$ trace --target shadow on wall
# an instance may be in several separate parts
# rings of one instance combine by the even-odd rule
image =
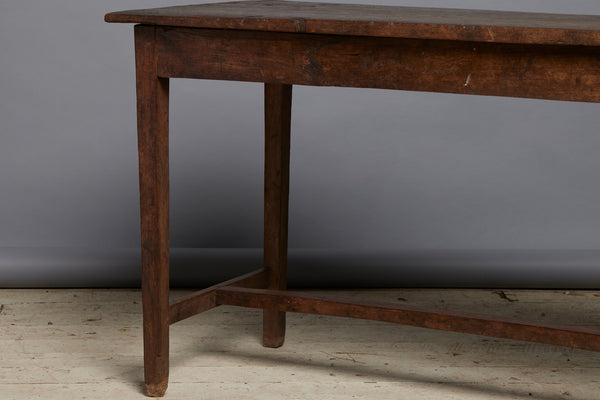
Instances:
[[[528,288],[546,288],[597,289],[600,285],[600,251],[568,251],[548,250],[532,251],[494,250],[406,251],[388,250],[312,250],[289,249],[289,287],[341,288],[396,287]],[[139,249],[127,248],[119,249],[22,247],[0,248],[0,269],[3,277],[0,286],[6,288],[29,287],[139,287],[141,270]],[[262,251],[258,249],[208,249],[174,248],[171,252],[171,287],[204,287],[259,268],[262,264]]]

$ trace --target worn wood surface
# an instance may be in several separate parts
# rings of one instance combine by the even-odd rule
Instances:
[[[586,329],[561,325],[543,324],[511,318],[505,318],[483,314],[446,312],[434,309],[389,303],[380,303],[311,295],[288,291],[224,287],[217,290],[217,304],[256,308],[273,308],[283,311],[382,321],[449,331],[551,344],[593,351],[600,351],[600,330]]]
[[[554,346],[460,334],[364,320],[288,313],[286,345],[276,350],[262,347],[260,310],[222,306],[171,326],[171,384],[164,399],[261,399],[328,399],[515,400],[597,400],[600,371],[599,353]],[[0,290],[0,396],[3,400],[144,399],[141,296],[140,290],[64,290]],[[600,291],[506,290],[451,290],[399,289],[380,290],[318,291],[314,295],[333,296],[467,312],[490,313],[512,318],[526,318],[543,322],[600,328]],[[174,290],[172,299],[186,296],[193,291]]]
[[[263,263],[268,275],[268,288],[284,290],[287,286],[287,251],[290,145],[290,126],[291,120],[292,86],[279,84],[266,83],[264,89],[265,135],[264,199],[264,250]],[[274,309],[265,308],[263,312],[263,344],[268,347],[279,347],[283,344],[285,335],[285,313]]]
[[[600,47],[519,45],[424,40],[335,36],[158,27],[159,65],[159,76],[326,86],[358,87],[501,96],[592,102],[600,102]]]
[[[169,86],[168,79],[158,77],[156,68],[157,52],[154,27],[136,26],[135,37],[139,167],[141,225],[143,315],[146,389],[149,396],[162,396],[167,388],[169,360],[169,166],[168,126]]]
[[[600,45],[600,16],[549,14],[497,11],[369,5],[320,3],[270,0],[260,0],[179,6],[140,10],[133,10],[110,13],[105,16],[106,22],[118,22],[202,28],[233,29],[322,34],[392,37],[424,39],[437,39],[504,43],[585,45],[592,46]]]
[[[222,303],[263,308],[263,345],[270,347],[282,346],[285,333],[285,311],[293,311],[389,321],[419,326],[600,350],[597,331],[478,316],[348,301],[344,302],[295,296],[286,292],[287,215],[288,209],[291,84],[378,88],[580,101],[600,102],[600,17],[364,6],[269,1],[192,6],[107,14],[106,21],[144,23],[135,27],[142,236],[145,383],[147,395],[162,396],[167,388],[169,365],[169,324]],[[169,305],[168,152],[168,79],[172,77],[250,81],[265,82],[265,224],[264,267],[268,289],[209,289]]]

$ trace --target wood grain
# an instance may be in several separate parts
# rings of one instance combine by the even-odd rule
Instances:
[[[266,83],[264,87],[265,135],[264,201],[264,266],[268,276],[268,287],[272,289],[287,289],[287,248],[288,226],[289,172],[292,86],[279,84]],[[283,344],[285,335],[285,313],[266,307],[263,311],[263,345],[269,347],[279,347]]]
[[[169,83],[168,79],[158,77],[156,68],[157,52],[154,27],[135,26],[135,37],[139,166],[142,263],[142,289],[144,340],[144,364],[146,392],[150,396],[163,396],[168,384],[169,362],[169,170],[168,121]]]
[[[538,323],[512,318],[495,317],[483,314],[447,312],[422,307],[346,299],[297,293],[286,291],[227,287],[217,290],[217,304],[256,308],[271,308],[283,311],[363,319],[389,322],[426,328],[542,343],[600,352],[600,330]]]
[[[258,0],[181,6],[125,11],[110,13],[105,16],[106,22],[140,23],[144,24],[204,28],[251,30],[301,33],[409,38],[418,39],[436,39],[504,43],[578,45],[600,46],[600,16],[477,10],[348,4],[339,4],[270,0]]]
[[[341,86],[516,97],[571,101],[600,102],[600,47],[492,44],[454,41],[356,37],[257,32],[158,27],[159,76],[173,77],[263,82],[320,86]]]
[[[271,347],[282,346],[285,334],[285,311],[385,321],[435,329],[545,343],[600,352],[600,331],[475,314],[448,312],[425,308],[296,294],[286,291],[290,131],[292,85],[339,86],[533,98],[600,103],[600,16],[585,16],[290,2],[262,0],[109,13],[106,21],[143,23],[135,27],[143,278],[142,285],[144,323],[144,363],[146,391],[149,396],[162,396],[167,388],[169,365],[169,324],[222,304],[263,309],[263,345]],[[265,147],[264,270],[208,288],[169,305],[169,218],[168,125],[169,78],[191,78],[265,82]],[[267,289],[237,288],[229,285],[263,286]]]

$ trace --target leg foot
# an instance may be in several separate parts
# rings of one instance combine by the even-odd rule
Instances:
[[[150,384],[148,383],[145,384],[146,394],[146,396],[151,397],[162,397],[164,396],[167,389],[168,383],[168,379],[167,379],[162,382]]]
[[[263,347],[277,348],[282,346],[284,342],[285,336],[286,319],[285,312],[281,312],[272,310],[263,310]]]

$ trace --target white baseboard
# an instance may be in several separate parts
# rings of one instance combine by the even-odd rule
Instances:
[[[348,250],[310,250],[290,249],[288,265],[289,287],[478,287],[501,288],[600,288],[600,251],[570,250],[423,250],[416,251]],[[0,247],[0,287],[8,288],[27,287],[139,287],[140,263],[139,249],[54,248],[50,247]],[[174,248],[171,252],[171,283],[173,287],[203,287],[258,268],[262,262],[261,249],[196,249]]]

